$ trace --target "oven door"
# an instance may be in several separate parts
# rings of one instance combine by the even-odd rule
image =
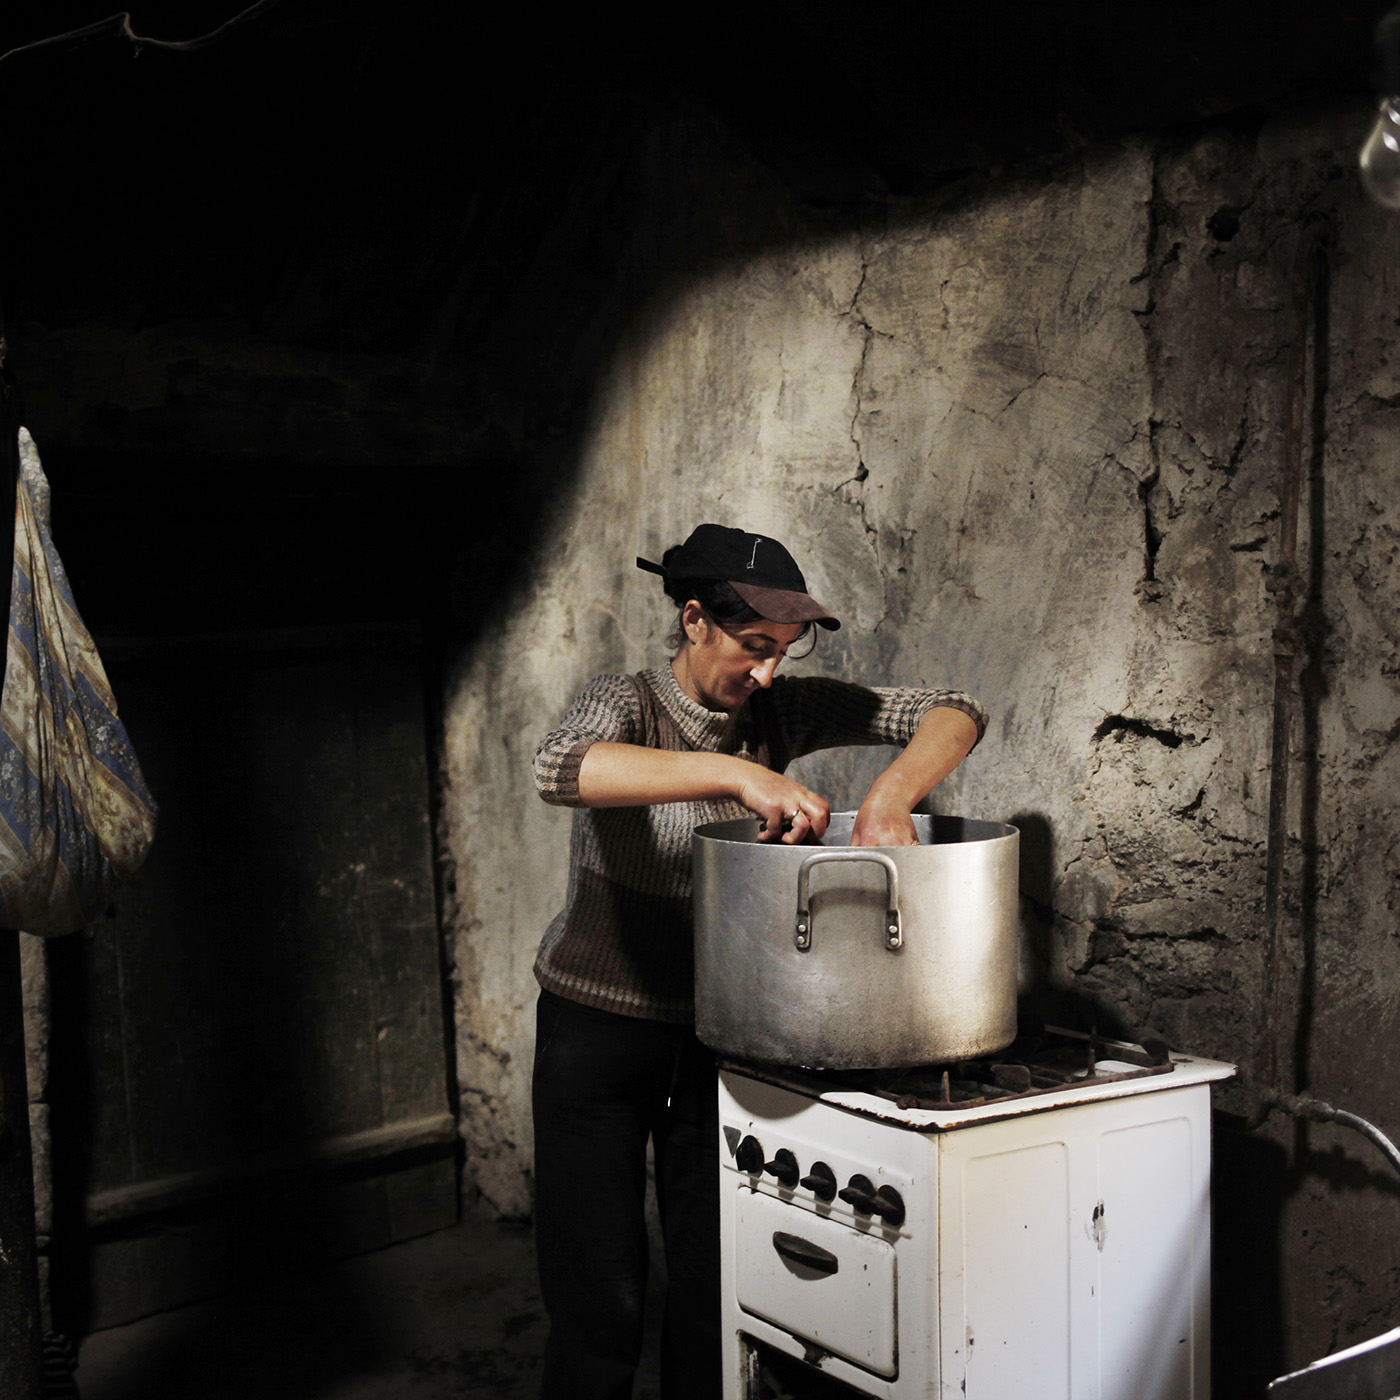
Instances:
[[[888,1379],[897,1376],[896,1260],[893,1243],[743,1186],[736,1201],[734,1255],[739,1307],[832,1354]]]

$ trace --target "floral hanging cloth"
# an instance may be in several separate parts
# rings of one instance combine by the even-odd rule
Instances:
[[[49,936],[75,931],[95,921],[114,880],[132,874],[144,860],[154,836],[156,809],[140,770],[91,635],[80,618],[50,532],[50,489],[29,431],[19,427],[13,565],[8,636],[0,709],[0,927]]]

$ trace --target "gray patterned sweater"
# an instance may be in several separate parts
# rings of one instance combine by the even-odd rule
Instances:
[[[815,750],[842,745],[908,744],[925,712],[938,706],[959,709],[975,721],[980,741],[987,717],[979,703],[961,692],[930,689],[877,689],[825,678],[778,678],[768,691],[756,691],[735,715],[707,710],[684,694],[668,664],[636,674],[598,676],[580,692],[562,722],[539,746],[533,763],[537,789],[547,803],[575,807],[566,903],[545,932],[533,970],[540,985],[561,997],[625,1015],[677,1023],[693,1020],[691,834],[696,825],[748,815],[745,808],[733,801],[704,801],[615,808],[584,808],[578,793],[578,773],[585,753],[594,742],[613,741],[672,751],[706,751],[733,754],[781,772],[794,759]]]

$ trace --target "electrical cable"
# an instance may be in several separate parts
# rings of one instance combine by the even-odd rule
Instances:
[[[76,45],[109,35],[129,40],[137,49],[152,48],[183,52],[195,51],[213,44],[234,30],[277,4],[279,0],[257,0],[253,4],[231,18],[209,33],[189,40],[164,40],[138,34],[132,29],[130,12],[124,11],[83,27],[16,47],[0,55],[0,66],[18,55],[45,48],[69,44]]]
[[[1400,1148],[1378,1127],[1358,1115],[1334,1107],[1326,1102],[1305,1096],[1266,1092],[1262,1096],[1265,1102],[1293,1116],[1319,1122],[1334,1122],[1362,1133],[1383,1153],[1396,1172],[1400,1174]]]

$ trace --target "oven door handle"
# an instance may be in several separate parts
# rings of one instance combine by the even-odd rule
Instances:
[[[772,1237],[773,1246],[777,1253],[785,1259],[826,1275],[836,1274],[840,1261],[836,1255],[805,1239],[785,1232],[775,1231]]]
[[[815,866],[826,863],[860,861],[878,864],[885,870],[887,885],[887,908],[883,927],[885,947],[895,953],[903,946],[902,921],[900,912],[898,868],[892,858],[880,852],[858,848],[821,850],[805,859],[799,867],[797,885],[797,905],[794,941],[797,950],[804,953],[810,950],[812,942],[812,924],[809,893],[810,873]]]

